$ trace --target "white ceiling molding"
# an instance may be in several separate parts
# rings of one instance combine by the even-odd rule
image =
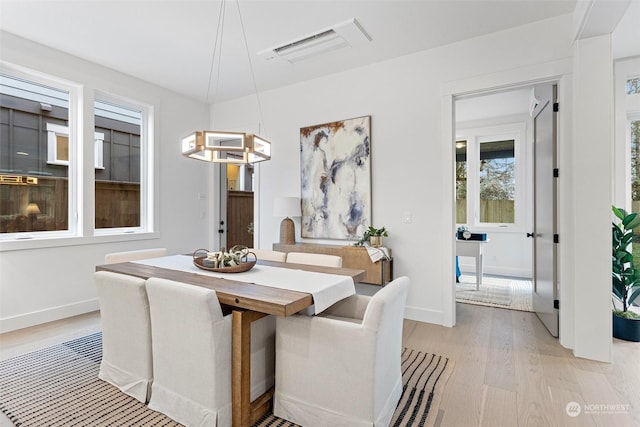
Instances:
[[[612,33],[626,12],[632,0],[591,0],[588,2],[579,2],[574,13],[576,14],[575,40],[580,40],[600,35]]]

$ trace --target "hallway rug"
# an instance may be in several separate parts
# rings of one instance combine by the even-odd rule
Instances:
[[[456,283],[456,302],[480,305],[524,311],[533,311],[532,302],[532,280],[516,278],[495,276],[484,276],[479,290],[476,290],[476,280],[475,275],[463,274],[460,278],[460,283]]]
[[[97,377],[102,354],[101,332],[42,349],[0,362],[0,411],[17,426],[145,426],[181,426],[163,414],[151,410],[143,404]],[[404,348],[402,356],[403,394],[391,425],[398,426],[434,426],[444,388],[453,368],[453,362],[444,357]],[[255,426],[295,426],[289,422],[268,414],[259,421]]]

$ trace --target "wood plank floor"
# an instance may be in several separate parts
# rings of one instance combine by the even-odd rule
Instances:
[[[640,344],[613,339],[613,364],[601,363],[573,357],[571,350],[562,347],[547,331],[534,313],[463,304],[457,304],[457,326],[449,328],[406,320],[404,325],[403,342],[405,346],[446,356],[454,360],[455,366],[446,388],[440,407],[437,426],[476,426],[614,426],[640,427]],[[574,417],[568,416],[566,407],[572,402],[579,404],[580,414]]]
[[[418,350],[447,356],[455,362],[454,370],[447,384],[439,410],[437,425],[458,427],[489,426],[599,426],[640,427],[640,344],[614,340],[613,349],[613,364],[601,363],[573,357],[571,351],[563,348],[546,330],[533,313],[462,304],[457,304],[457,327],[449,328],[407,320],[404,324],[403,341],[405,346]],[[61,321],[0,335],[0,360],[90,333],[100,329],[99,313],[95,312]],[[568,416],[566,409],[569,402],[576,402],[582,412],[575,417]],[[11,426],[6,418],[0,417],[0,426]]]

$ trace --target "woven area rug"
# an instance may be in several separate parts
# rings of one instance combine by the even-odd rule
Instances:
[[[504,277],[484,276],[479,290],[476,290],[476,280],[475,275],[467,275],[463,274],[460,278],[460,283],[456,283],[456,302],[480,305],[524,311],[533,311],[532,302],[532,283],[530,280]]]
[[[0,362],[0,410],[17,426],[93,426],[181,426],[161,413],[151,410],[133,398],[122,393],[116,388],[97,378],[102,352],[100,331],[84,337],[22,355]],[[402,357],[403,393],[391,425],[398,426],[432,426],[435,421],[444,387],[453,369],[453,362],[440,356],[404,349]],[[294,424],[268,414],[255,425],[260,427],[273,426],[294,426]]]

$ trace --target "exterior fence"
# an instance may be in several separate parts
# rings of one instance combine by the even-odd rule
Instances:
[[[68,182],[66,178],[44,177],[38,177],[38,184],[32,185],[0,185],[0,233],[7,233],[41,231],[56,231],[68,229]],[[96,228],[106,228],[135,227],[140,225],[140,184],[109,181],[96,181],[95,188],[95,222]],[[35,204],[40,212],[29,214],[25,209],[30,204]]]
[[[480,214],[479,221],[485,223],[498,223],[507,224],[515,222],[515,215],[514,200],[481,200],[480,205]],[[461,224],[467,224],[467,210],[466,199],[458,199],[456,202],[456,223]]]

